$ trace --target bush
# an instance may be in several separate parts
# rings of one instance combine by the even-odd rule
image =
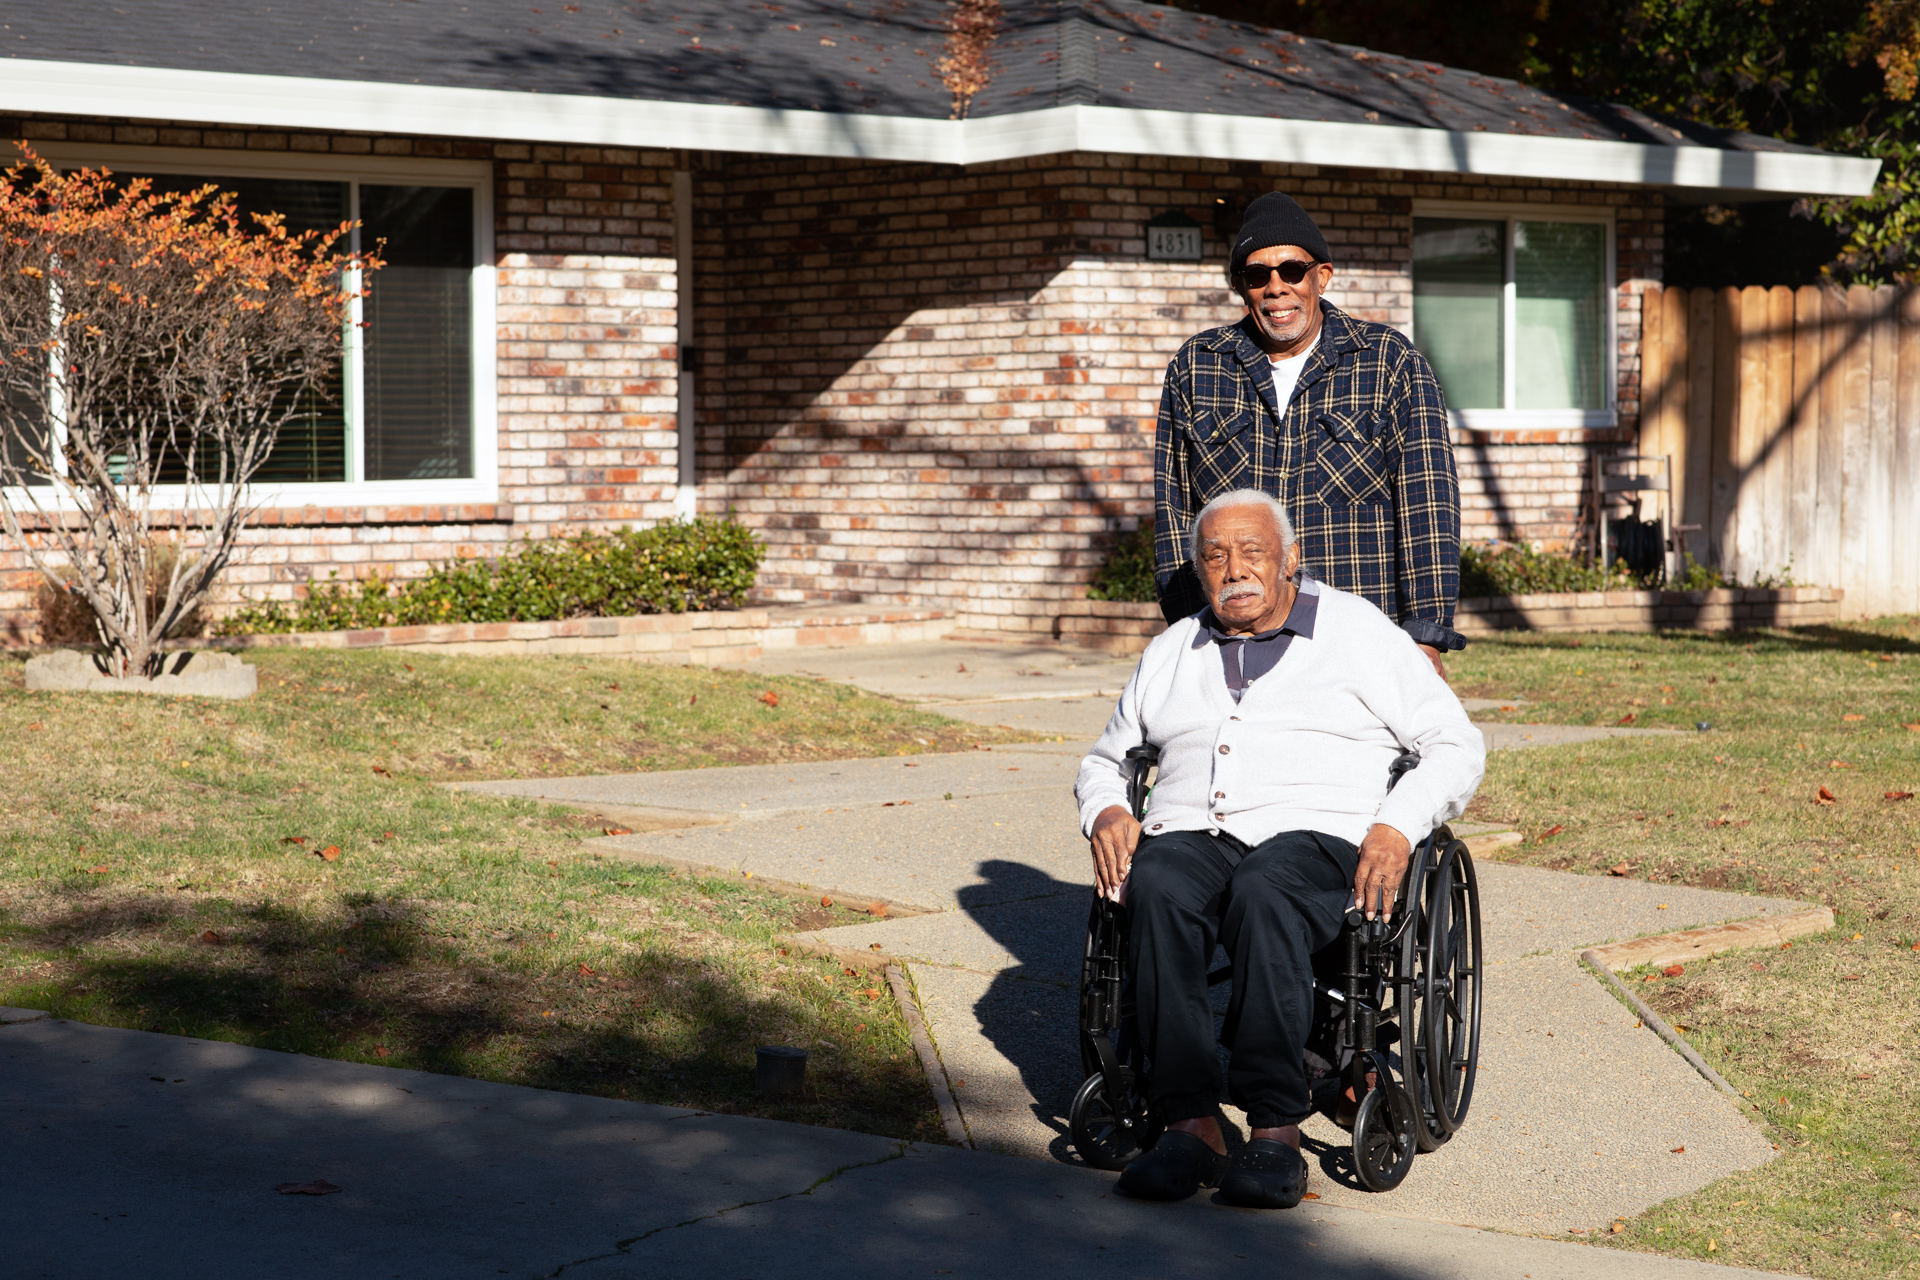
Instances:
[[[1120,536],[1108,561],[1095,576],[1087,591],[1087,598],[1092,600],[1151,603],[1158,599],[1154,574],[1153,523],[1145,520],[1136,530]]]
[[[53,646],[92,648],[100,646],[101,638],[94,608],[84,597],[69,588],[70,571],[56,570],[51,580],[43,578],[34,594],[39,623],[39,644]],[[179,547],[169,539],[151,539],[146,554],[147,587],[145,601],[148,626],[153,626],[161,614]],[[204,608],[197,604],[188,612],[174,620],[160,640],[202,636],[207,628]]]
[[[738,607],[753,583],[764,548],[749,530],[731,520],[703,518],[599,534],[590,531],[548,542],[528,542],[498,560],[457,562],[436,566],[427,576],[395,587],[377,576],[359,583],[319,582],[290,607],[274,600],[244,606],[220,623],[220,635],[236,635],[432,624],[551,620]]]
[[[1525,594],[1634,589],[1641,585],[1620,564],[1606,570],[1562,554],[1535,551],[1525,545],[1483,546],[1468,544],[1462,546],[1459,595],[1463,598]]]

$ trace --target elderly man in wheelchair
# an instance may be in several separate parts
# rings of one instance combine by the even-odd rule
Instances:
[[[1478,918],[1470,859],[1442,824],[1462,813],[1482,777],[1485,743],[1452,692],[1407,634],[1369,603],[1306,575],[1285,508],[1267,494],[1245,489],[1212,500],[1194,522],[1193,557],[1211,606],[1173,625],[1149,645],[1075,785],[1098,879],[1082,999],[1082,1054],[1091,1074],[1074,1106],[1073,1140],[1089,1164],[1122,1170],[1118,1189],[1137,1198],[1175,1200],[1211,1186],[1231,1205],[1285,1209],[1298,1203],[1308,1186],[1299,1125],[1315,1110],[1308,1061],[1344,1071],[1360,1179],[1379,1190],[1398,1183],[1419,1150],[1444,1142],[1464,1116],[1478,1040]],[[1226,1097],[1245,1112],[1251,1136],[1231,1159],[1218,1118],[1221,1076],[1209,987],[1216,944],[1228,954],[1232,986],[1220,1042],[1231,1049]],[[1312,1040],[1331,1009],[1339,1028],[1333,1039]]]

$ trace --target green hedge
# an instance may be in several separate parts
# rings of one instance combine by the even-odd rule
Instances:
[[[1687,554],[1685,575],[1673,582],[1642,581],[1617,562],[1609,570],[1559,553],[1537,552],[1523,545],[1483,546],[1468,544],[1462,547],[1459,596],[1465,598],[1527,594],[1649,589],[1655,587],[1672,590],[1703,590],[1733,585],[1713,569],[1699,564]]]
[[[538,621],[738,607],[754,581],[764,548],[749,530],[731,520],[703,518],[602,534],[587,532],[553,541],[525,543],[499,559],[440,564],[424,577],[395,587],[378,577],[352,583],[314,583],[305,598],[286,605],[276,600],[246,605],[219,623],[218,635],[235,635],[353,629],[430,624]]]
[[[1094,577],[1087,591],[1090,600],[1151,603],[1158,599],[1154,573],[1153,523],[1144,520],[1135,531],[1121,534],[1109,559]]]

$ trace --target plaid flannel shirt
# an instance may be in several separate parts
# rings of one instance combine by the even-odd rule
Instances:
[[[1155,470],[1155,571],[1163,613],[1171,623],[1207,604],[1188,551],[1192,518],[1209,500],[1234,489],[1255,488],[1278,497],[1293,519],[1305,563],[1321,580],[1373,602],[1418,642],[1447,651],[1466,643],[1451,627],[1458,590],[1460,497],[1442,392],[1427,361],[1403,335],[1388,326],[1356,320],[1324,302],[1321,338],[1300,376],[1283,421],[1276,412],[1269,359],[1240,324],[1205,331],[1186,342],[1168,366],[1158,417]]]

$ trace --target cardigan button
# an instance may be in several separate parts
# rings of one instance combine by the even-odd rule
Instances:
[[[1156,831],[1161,830],[1165,823],[1156,823],[1152,825],[1151,830]]]
[[[1216,791],[1215,798],[1224,798],[1224,791]]]
[[[1240,721],[1241,718],[1237,716],[1231,716],[1229,720],[1236,721]]]
[[[1231,747],[1226,744],[1221,744],[1218,749],[1220,754],[1230,754]]]

